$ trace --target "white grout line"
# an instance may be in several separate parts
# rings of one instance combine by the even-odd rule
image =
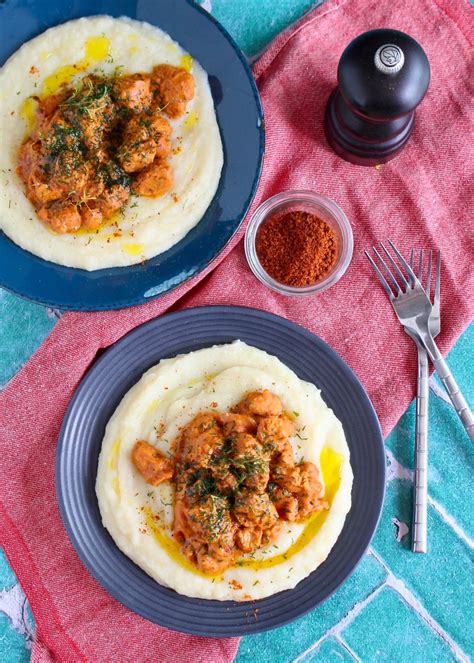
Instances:
[[[362,662],[357,655],[340,635],[335,635],[334,637],[341,647],[343,647],[356,662],[357,663],[362,663]]]
[[[428,496],[428,501],[431,506],[436,510],[444,521],[452,528],[459,538],[463,540],[469,548],[474,549],[474,542],[463,530],[453,517],[445,510],[443,506],[429,495]]]
[[[396,591],[408,606],[413,609],[428,626],[433,631],[446,643],[458,661],[462,663],[470,663],[470,659],[459,646],[429,614],[420,601],[415,597],[402,580],[398,579],[392,572],[383,559],[371,547],[368,552],[382,567],[387,573],[387,579],[364,599],[356,603],[340,621],[330,629],[307,649],[295,658],[291,663],[302,663],[309,654],[317,649],[327,637],[334,637],[358,663],[361,663],[357,656],[345,642],[340,634],[350,623],[385,587],[389,587]]]
[[[309,654],[317,648],[326,637],[331,636],[338,637],[340,632],[374,599],[387,583],[384,582],[376,588],[371,594],[364,599],[356,603],[353,607],[336,625],[331,628],[320,638],[306,650],[293,660],[293,663],[300,663]]]
[[[394,455],[390,450],[386,448],[385,451],[387,457],[389,461],[389,465],[387,469],[387,481],[391,481],[395,479],[413,481],[413,471],[409,469],[404,467],[401,463],[398,462]]]
[[[52,318],[58,320],[62,317],[61,313],[58,309],[47,307],[46,310],[47,315]]]
[[[426,623],[448,646],[456,658],[462,663],[470,663],[470,659],[463,651],[457,643],[453,641],[446,631],[432,618],[419,600],[415,597],[402,580],[394,576],[394,575],[383,559],[378,555],[372,547],[369,550],[369,554],[373,556],[382,566],[387,571],[387,579],[385,584],[393,589],[398,593],[408,606],[412,608]]]

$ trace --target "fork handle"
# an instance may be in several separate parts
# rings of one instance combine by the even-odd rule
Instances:
[[[453,405],[461,420],[471,440],[474,441],[474,417],[450,370],[442,356],[433,360],[434,367],[444,385]]]
[[[443,383],[452,403],[462,422],[471,441],[474,441],[474,417],[449,368],[432,337],[429,335],[422,339],[432,362],[439,377]]]
[[[426,350],[421,346],[417,344],[418,354],[418,365],[415,433],[415,462],[413,508],[412,525],[412,551],[418,553],[427,553],[427,496],[428,474],[428,415],[429,381],[428,359]]]

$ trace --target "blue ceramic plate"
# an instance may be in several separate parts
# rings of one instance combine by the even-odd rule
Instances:
[[[218,190],[203,218],[180,242],[164,253],[139,265],[93,271],[69,268],[45,261],[22,249],[0,232],[0,285],[20,296],[54,307],[77,310],[107,310],[139,304],[168,292],[204,269],[223,249],[237,230],[253,198],[260,174],[264,144],[263,116],[257,89],[244,57],[230,36],[214,19],[191,0],[69,0],[59,3],[53,0],[10,0],[5,3],[0,2],[0,64],[4,61],[26,41],[43,32],[50,27],[78,17],[101,14],[127,16],[159,26],[199,61],[208,72],[224,149],[224,165]]]
[[[88,570],[108,592],[123,604],[148,620],[177,631],[215,637],[244,635],[274,628],[297,618],[327,599],[349,576],[366,550],[377,526],[383,500],[385,480],[385,456],[379,423],[368,396],[352,371],[328,345],[306,330],[282,318],[250,308],[218,306],[189,309],[161,317],[139,327],[120,340],[100,357],[82,380],[68,408],[59,437],[56,465],[56,485],[61,514],[71,542]],[[339,539],[325,562],[295,588],[258,601],[238,603],[188,598],[158,584],[120,552],[102,525],[95,492],[97,462],[106,425],[124,394],[138,381],[142,374],[161,359],[238,339],[275,355],[301,378],[314,383],[321,389],[323,398],[342,422],[350,450],[354,479],[351,508]]]

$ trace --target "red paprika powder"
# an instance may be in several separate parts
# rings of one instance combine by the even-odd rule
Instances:
[[[315,215],[304,211],[293,211],[284,214],[271,217],[260,227],[256,239],[256,250],[258,258],[263,268],[273,279],[288,286],[301,287],[313,285],[324,278],[334,268],[338,254],[338,239],[335,233],[327,223]]]

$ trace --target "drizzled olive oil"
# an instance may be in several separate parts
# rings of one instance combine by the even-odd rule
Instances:
[[[129,254],[130,255],[134,256],[138,256],[142,254],[145,248],[143,244],[135,243],[126,243],[121,246],[122,250]]]
[[[118,497],[120,496],[120,484],[117,474],[116,476],[117,470],[118,458],[121,445],[121,439],[119,438],[113,443],[111,451],[108,460],[108,466],[111,471],[115,473],[113,480],[113,487],[115,492]]]
[[[171,559],[180,566],[196,575],[207,578],[213,578],[217,581],[223,581],[223,575],[215,576],[203,573],[187,560],[181,551],[180,547],[175,540],[165,533],[162,527],[158,524],[153,516],[151,509],[147,507],[143,512],[145,519],[145,524],[148,530],[157,542],[166,552]]]
[[[36,122],[36,113],[38,105],[37,100],[32,97],[27,97],[23,102],[20,108],[20,116],[25,123],[27,127],[28,136],[32,131]]]
[[[193,66],[193,60],[192,56],[187,54],[188,55],[183,55],[180,60],[180,66],[188,72],[192,72]]]
[[[70,82],[75,76],[108,57],[110,46],[110,40],[104,36],[99,36],[95,37],[91,37],[86,40],[84,45],[85,57],[75,63],[60,67],[45,79],[40,95],[43,98],[55,93],[63,85]]]

